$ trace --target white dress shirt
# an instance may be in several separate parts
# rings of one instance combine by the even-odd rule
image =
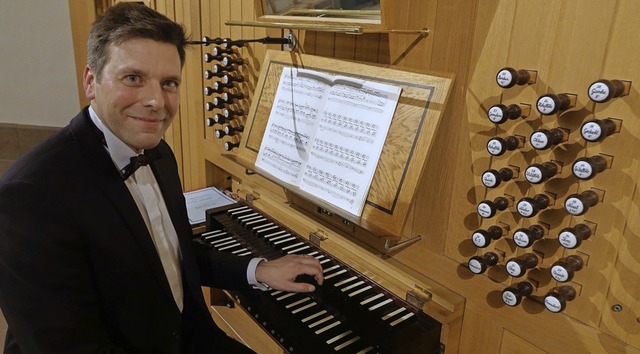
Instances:
[[[181,269],[181,257],[177,234],[171,220],[164,200],[150,165],[139,167],[125,182],[141,214],[150,233],[170,285],[175,302],[182,312],[183,306],[183,295]],[[102,122],[93,109],[89,106],[89,113],[92,120],[98,129],[102,131],[105,137],[106,147],[116,167],[121,171],[130,162],[130,158],[139,154],[113,134]],[[265,259],[255,258],[250,261],[247,271],[247,280],[249,284],[258,289],[265,290],[269,288],[265,285],[260,283],[256,280],[255,273],[258,264]]]

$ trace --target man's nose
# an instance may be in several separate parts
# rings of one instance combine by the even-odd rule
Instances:
[[[163,107],[165,102],[164,93],[162,86],[158,83],[152,83],[145,85],[143,92],[143,105],[157,109]]]

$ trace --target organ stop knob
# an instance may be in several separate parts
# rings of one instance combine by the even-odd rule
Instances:
[[[223,100],[218,97],[213,98],[213,102],[206,102],[205,105],[205,110],[210,111],[211,111],[216,108],[221,108],[225,106],[226,104]]]
[[[524,248],[530,247],[535,241],[542,239],[545,234],[545,228],[540,225],[536,224],[526,228],[520,228],[515,231],[513,235],[513,239],[517,246]]]
[[[572,215],[577,216],[582,215],[587,212],[589,208],[595,205],[599,202],[599,197],[597,193],[591,190],[587,190],[579,194],[573,194],[568,197],[565,201],[565,210]]]
[[[212,118],[215,123],[221,124],[228,120],[224,115],[220,113],[216,113]]]
[[[492,122],[496,124],[501,124],[509,120],[516,119],[520,117],[526,117],[520,105],[516,104],[511,104],[507,106],[500,104],[496,104],[491,107],[487,112],[488,119]]]
[[[209,96],[213,94],[214,93],[221,93],[225,90],[224,89],[223,87],[212,87],[208,86],[204,88],[204,91],[205,95]]]
[[[225,72],[235,71],[233,70],[235,70],[233,66],[229,65],[226,65],[214,64],[212,69],[213,73],[222,75],[218,77],[223,77],[224,74],[221,73]]]
[[[491,225],[487,230],[479,229],[474,232],[471,237],[472,241],[476,247],[483,248],[488,246],[492,240],[496,240],[502,237],[505,233],[505,229],[501,227],[496,225]]]
[[[496,81],[499,86],[503,88],[510,88],[516,85],[521,85],[519,86],[535,83],[537,74],[535,71],[531,71],[522,69],[518,70],[510,67],[506,67],[501,69],[500,69],[496,76]]]
[[[483,184],[488,188],[493,188],[497,187],[504,181],[508,181],[512,179],[514,175],[514,169],[505,167],[500,169],[501,170],[490,169],[484,172],[481,179]]]
[[[208,63],[214,61],[220,61],[225,57],[223,56],[216,56],[210,53],[205,53],[203,56],[203,60]]]
[[[506,288],[502,292],[502,299],[505,304],[512,307],[516,306],[521,303],[523,298],[532,294],[533,288],[532,284],[526,281],[523,281]]]
[[[566,306],[566,302],[575,299],[576,295],[576,292],[574,288],[568,285],[563,285],[553,290],[546,295],[544,299],[544,304],[547,309],[551,312],[555,313],[562,312]]]
[[[225,66],[231,66],[232,64],[237,65],[243,65],[244,63],[244,59],[240,58],[232,58],[228,56],[225,56],[222,61],[222,64]]]
[[[480,274],[484,273],[489,266],[493,266],[497,264],[498,260],[498,255],[492,252],[488,252],[481,256],[475,256],[471,258],[468,262],[468,267],[471,272],[475,274]]]
[[[236,100],[240,100],[244,98],[244,94],[242,93],[233,93],[225,92],[222,94],[222,98],[225,102],[230,103],[231,103]]]
[[[596,156],[580,158],[573,163],[572,170],[574,175],[579,179],[584,180],[588,180],[593,178],[599,173],[603,171],[607,168],[607,162],[605,158],[597,154]]]
[[[225,136],[226,135],[227,135],[225,131],[221,129],[216,129],[215,132],[215,136],[218,140],[219,139]]]
[[[212,48],[212,54],[215,56],[220,56],[223,54],[234,54],[233,50],[230,48],[224,48],[217,46]]]
[[[559,243],[564,247],[568,249],[573,249],[579,247],[583,240],[587,239],[592,235],[592,231],[590,227],[585,224],[579,223],[573,227],[569,227],[562,229],[558,237]]]
[[[207,36],[203,36],[202,39],[202,41],[205,46],[209,46],[211,44],[221,44],[223,40],[223,39],[219,37],[211,38]]]
[[[539,211],[547,208],[550,204],[551,200],[549,196],[545,194],[541,193],[535,195],[532,197],[525,197],[518,201],[516,209],[519,214],[524,217],[529,218],[535,216]]]
[[[243,132],[244,128],[244,126],[242,125],[237,125],[239,124],[233,125],[228,124],[224,126],[223,129],[226,135],[233,135],[237,132]]]
[[[228,74],[225,74],[222,78],[223,83],[227,84],[235,82],[244,82],[244,76],[240,75],[233,76]]]
[[[226,141],[224,144],[224,148],[226,151],[230,151],[234,149],[235,148],[239,147],[240,143],[239,141],[233,142],[235,141]]]
[[[487,150],[491,155],[495,156],[499,156],[503,155],[507,151],[511,151],[523,147],[524,143],[523,139],[516,136],[509,136],[505,138],[496,137],[489,140],[487,144]]]
[[[244,111],[241,109],[236,110],[228,109],[224,109],[223,112],[224,116],[229,119],[234,118],[232,117],[242,116],[244,115]]]
[[[496,197],[493,201],[487,200],[481,201],[477,206],[477,211],[480,216],[484,218],[490,218],[494,216],[497,211],[502,211],[511,205],[511,201],[505,197]]]
[[[222,72],[215,72],[211,70],[206,70],[205,69],[204,74],[205,79],[211,79],[214,77],[223,77],[225,74]]]
[[[544,150],[552,147],[562,142],[567,141],[569,132],[564,129],[558,128],[554,128],[552,129],[540,129],[536,131],[532,134],[530,138],[531,144],[535,149],[540,150]]]
[[[603,140],[607,137],[615,133],[618,129],[616,122],[613,119],[607,118],[602,120],[596,119],[585,122],[581,127],[580,131],[582,136],[586,141],[593,142],[599,142]]]
[[[508,260],[505,266],[507,271],[511,276],[516,277],[520,277],[524,275],[528,269],[532,269],[538,265],[538,258],[535,254],[531,253],[527,253],[520,256]]]
[[[564,93],[558,94],[547,94],[539,97],[536,105],[538,111],[543,115],[552,115],[566,110],[574,106],[576,98],[575,95],[568,94]]]
[[[571,255],[567,257],[559,260],[553,263],[551,269],[551,274],[554,279],[559,282],[567,282],[573,279],[575,272],[580,270],[583,266],[583,262],[582,258],[576,255]]]
[[[549,161],[541,164],[533,164],[527,167],[525,171],[525,177],[527,181],[533,184],[539,184],[555,176],[558,172],[559,167],[557,163]]]
[[[628,88],[626,87],[625,82],[616,79],[610,80],[603,79],[594,82],[589,86],[588,91],[588,95],[591,100],[597,103],[603,103],[615,98],[628,94],[630,87],[630,83]]]

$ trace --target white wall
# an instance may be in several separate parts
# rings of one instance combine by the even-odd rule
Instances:
[[[77,114],[80,109],[76,81],[68,0],[0,0],[0,122],[44,126],[61,127],[67,125],[70,119]]]

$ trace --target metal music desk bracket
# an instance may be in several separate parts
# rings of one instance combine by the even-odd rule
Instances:
[[[416,235],[416,236],[412,238],[398,243],[392,244],[390,239],[385,240],[384,249],[383,247],[383,252],[385,255],[389,255],[391,253],[399,250],[409,246],[421,240],[422,239],[421,235]]]

